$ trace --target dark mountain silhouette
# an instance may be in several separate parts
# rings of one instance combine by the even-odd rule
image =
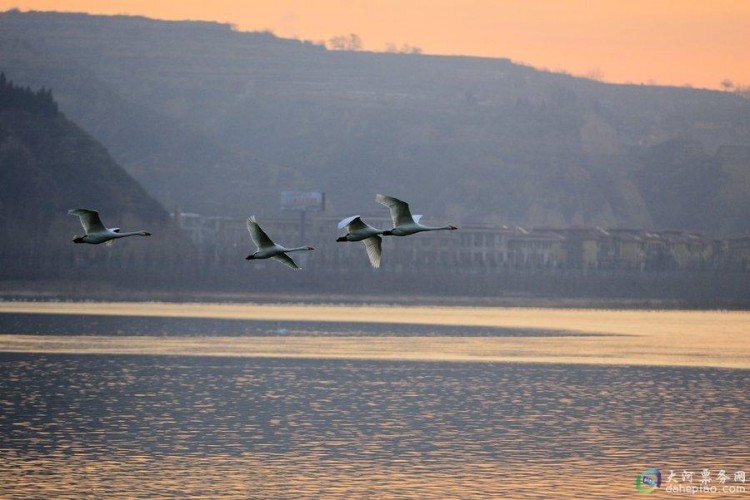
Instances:
[[[0,74],[0,225],[5,236],[0,251],[0,257],[8,259],[16,269],[25,262],[39,263],[45,255],[52,266],[75,251],[71,239],[74,234],[83,234],[76,218],[66,214],[72,208],[92,208],[100,211],[105,224],[135,229],[145,227],[162,236],[170,226],[169,215],[161,205],[147,194],[135,180],[114,162],[103,146],[60,113],[50,91],[42,89],[35,91],[17,86]],[[4,265],[6,273],[13,270]]]
[[[330,210],[343,214],[379,209],[370,198],[378,191],[409,199],[420,210],[454,221],[553,226],[588,225],[694,229],[717,234],[750,233],[750,101],[734,94],[683,88],[608,84],[537,70],[502,59],[334,51],[306,42],[281,39],[267,33],[241,33],[226,25],[202,22],[164,22],[135,17],[113,17],[12,11],[0,15],[0,67],[22,84],[54,87],[62,109],[103,142],[122,165],[164,204],[213,215],[275,212],[281,189],[320,189],[327,192]]]

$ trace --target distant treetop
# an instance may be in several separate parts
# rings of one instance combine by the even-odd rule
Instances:
[[[4,73],[0,73],[0,111],[11,109],[17,109],[40,115],[49,116],[54,116],[58,114],[58,106],[53,97],[51,89],[42,88],[34,92],[30,87],[16,86],[13,82],[7,79]]]

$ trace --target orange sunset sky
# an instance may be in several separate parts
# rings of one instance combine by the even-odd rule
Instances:
[[[201,1],[189,0],[162,2],[155,0],[0,0],[0,9],[50,10],[107,14],[130,14],[162,19],[210,20],[231,23],[243,31],[270,30],[279,36],[322,42],[338,35],[356,33],[361,37],[364,50],[384,51],[388,43],[420,47],[423,53],[507,57],[516,62],[577,75],[594,75],[605,81],[718,88],[724,79],[743,86],[750,86],[750,0],[223,0]]]

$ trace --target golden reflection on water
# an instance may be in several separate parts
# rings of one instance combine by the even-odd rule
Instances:
[[[277,337],[214,337],[74,336],[0,335],[0,352],[181,355],[277,358],[350,359],[475,362],[516,362],[627,365],[678,366],[738,368],[747,369],[750,365],[750,354],[743,353],[747,349],[717,349],[706,344],[715,337],[708,335],[698,344],[679,343],[667,349],[654,345],[654,339],[646,336],[634,337],[530,337],[322,337],[289,336]]]
[[[431,308],[379,308],[133,304],[0,304],[0,312],[79,314],[84,311],[100,314],[315,322],[317,331],[334,322],[391,324],[403,336],[346,335],[198,336],[175,331],[162,335],[22,334],[6,329],[0,337],[0,498],[201,496],[211,498],[381,497],[386,498],[566,498],[579,497],[612,498],[635,494],[634,475],[650,467],[699,472],[703,469],[750,472],[749,315],[745,313]],[[414,323],[520,328],[521,335],[475,336],[414,336]],[[562,336],[559,331],[605,334],[601,336]],[[531,328],[549,331],[549,336],[523,336]]]
[[[199,338],[111,337],[40,336],[14,335],[13,330],[0,333],[0,352],[76,352],[281,357],[468,361],[580,363],[673,366],[703,366],[750,369],[750,313],[737,311],[631,311],[503,308],[323,306],[231,304],[109,303],[0,303],[0,313],[84,314],[184,318],[216,318],[236,320],[297,321],[315,322],[324,326],[341,322],[398,325],[408,332],[408,325],[444,325],[549,331],[549,336],[452,337],[361,337],[338,336],[331,338],[285,336],[273,339],[252,336]],[[587,335],[560,336],[560,331]]]
[[[647,367],[309,360],[151,356],[53,355],[5,354],[0,356],[0,426],[3,438],[0,447],[0,498],[79,496],[142,497],[190,494],[211,497],[362,497],[462,498],[506,495],[519,498],[616,497],[634,493],[634,476],[646,468],[743,471],[750,465],[748,372],[737,370]]]
[[[72,497],[148,498],[155,497],[264,498],[494,498],[498,497],[544,499],[555,498],[612,498],[625,497],[636,493],[632,483],[639,466],[622,467],[602,466],[601,461],[522,462],[500,466],[496,463],[456,463],[453,467],[411,461],[410,457],[387,464],[326,460],[312,454],[305,457],[252,454],[240,457],[216,454],[210,460],[187,456],[149,457],[124,457],[122,461],[106,459],[93,462],[74,457],[57,457],[61,460],[53,473],[43,471],[50,465],[48,456],[38,462],[25,462],[14,470],[9,482],[0,491],[11,491],[49,498]]]

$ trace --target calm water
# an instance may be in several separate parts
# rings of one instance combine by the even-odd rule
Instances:
[[[122,336],[136,335],[181,337],[192,336],[256,336],[260,337],[288,335],[293,336],[430,336],[514,337],[565,336],[598,336],[594,334],[569,331],[557,331],[529,329],[522,330],[511,328],[412,324],[408,325],[356,322],[284,321],[241,320],[229,319],[132,316],[127,317],[98,315],[0,313],[0,333],[9,333],[29,335],[67,335]]]
[[[634,475],[650,467],[677,471],[694,470],[696,484],[703,469],[750,472],[750,372],[739,370],[476,363],[356,361],[107,355],[0,354],[0,494],[2,498],[196,495],[272,498],[377,496],[381,497],[611,497],[635,493]]]

